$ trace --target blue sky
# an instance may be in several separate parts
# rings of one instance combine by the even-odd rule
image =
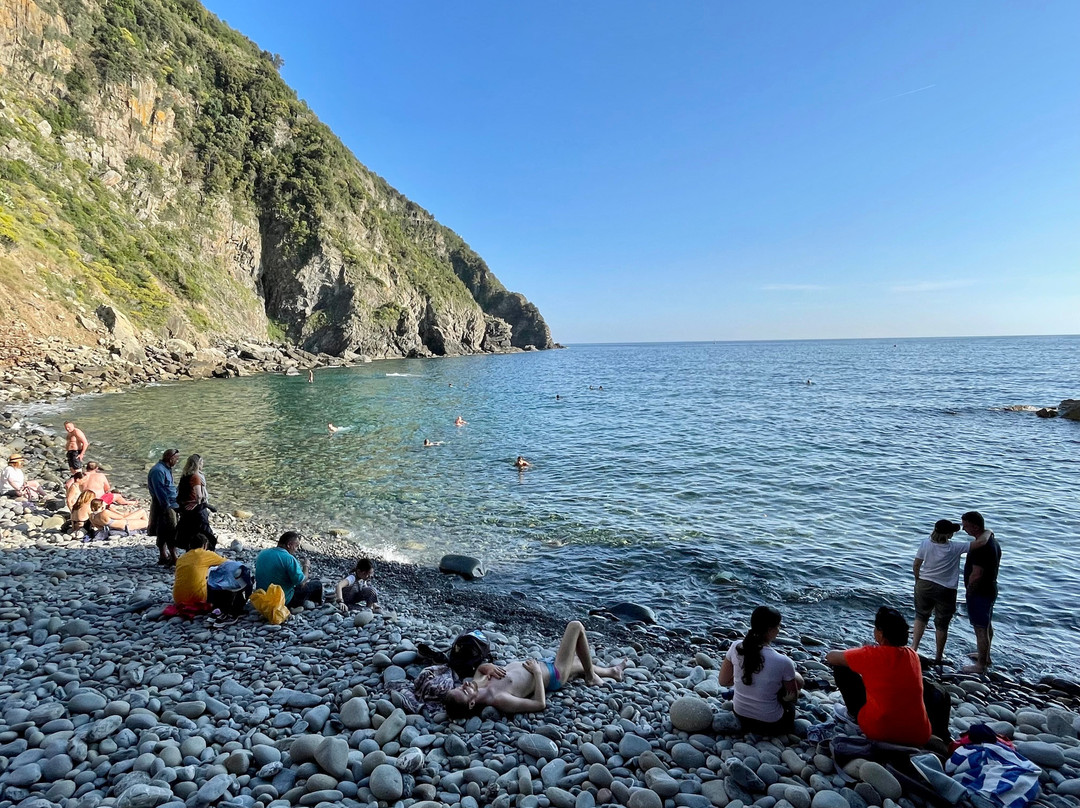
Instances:
[[[286,62],[281,74],[366,165],[463,236],[507,286],[537,303],[559,342],[1080,333],[1080,2],[806,3],[675,2],[495,3],[209,0],[209,9]]]

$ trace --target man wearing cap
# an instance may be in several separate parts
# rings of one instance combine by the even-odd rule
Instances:
[[[983,516],[977,510],[962,514],[961,520],[963,531],[977,540],[971,544],[972,550],[968,555],[964,567],[964,578],[968,616],[976,637],[977,652],[974,664],[965,668],[964,672],[983,673],[991,664],[990,646],[993,638],[992,615],[998,592],[997,582],[1001,556],[1001,548],[992,531],[986,530]]]
[[[829,651],[825,661],[833,667],[835,682],[843,697],[847,712],[869,739],[923,747],[931,737],[931,725],[924,702],[922,671],[918,655],[907,645],[909,628],[906,619],[895,609],[883,606],[877,612],[874,624],[874,644],[854,649]]]
[[[179,451],[173,448],[165,450],[160,461],[153,466],[148,474],[147,482],[151,498],[148,534],[156,536],[156,542],[159,552],[159,565],[174,566],[177,560],[175,538],[178,505],[172,470],[179,460]]]
[[[929,538],[923,541],[916,554],[913,564],[913,573],[915,580],[915,619],[913,629],[912,647],[917,652],[932,612],[934,616],[936,649],[935,665],[943,665],[943,658],[950,622],[955,613],[961,556],[986,544],[986,538],[977,538],[972,542],[950,541],[962,526],[945,519],[937,521]]]

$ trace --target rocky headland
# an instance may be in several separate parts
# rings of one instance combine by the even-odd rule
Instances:
[[[574,808],[621,804],[633,808],[920,808],[927,803],[878,764],[856,760],[842,769],[806,734],[813,725],[828,721],[839,698],[821,656],[827,643],[855,641],[842,627],[825,636],[781,636],[776,643],[793,658],[809,684],[797,704],[796,733],[771,740],[743,733],[717,676],[723,653],[742,628],[737,618],[698,636],[678,627],[631,626],[559,612],[538,593],[488,594],[433,569],[377,561],[382,611],[339,612],[329,605],[298,610],[281,626],[270,626],[253,614],[226,625],[161,616],[171,597],[171,573],[156,565],[152,540],[138,536],[87,545],[62,532],[61,438],[35,426],[11,405],[0,416],[0,446],[24,453],[29,477],[43,480],[51,496],[36,504],[0,499],[0,806],[83,808],[358,806]],[[630,660],[624,681],[598,689],[573,684],[551,697],[544,713],[507,717],[490,710],[463,722],[405,712],[389,683],[415,677],[421,668],[420,643],[444,648],[461,630],[483,628],[500,660],[550,653],[571,618],[583,619],[598,658]],[[1069,808],[1080,805],[1080,687],[1051,676],[1035,684],[992,671],[990,676],[940,675],[953,703],[952,734],[957,737],[974,722],[988,723],[1042,768],[1040,805]],[[111,373],[105,363],[86,375],[78,362],[28,361],[9,371],[0,391],[8,400],[26,401],[123,386],[139,379],[189,377],[186,357],[146,350],[147,361]],[[284,528],[268,520],[221,514],[213,516],[226,555],[248,562]],[[335,536],[304,536],[314,573],[332,584],[362,549]],[[310,358],[278,349],[264,359],[225,355],[241,372],[305,367]],[[85,365],[103,357],[93,352],[80,359]],[[106,345],[85,349],[117,356]],[[128,494],[144,494],[129,480]]]

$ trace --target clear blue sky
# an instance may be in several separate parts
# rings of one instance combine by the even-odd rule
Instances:
[[[537,303],[560,342],[1066,333],[1080,333],[1080,2],[676,2],[347,2],[343,0],[210,0],[207,7],[262,46],[286,59],[282,75],[366,165],[464,237],[506,285]]]

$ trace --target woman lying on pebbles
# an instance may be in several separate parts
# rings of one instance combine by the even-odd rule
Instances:
[[[478,668],[476,677],[445,693],[445,704],[448,716],[452,718],[468,716],[485,706],[492,706],[506,714],[537,712],[546,709],[546,693],[558,691],[566,683],[576,678],[583,678],[588,685],[599,686],[604,678],[621,681],[627,663],[624,659],[612,667],[601,667],[594,664],[583,624],[573,620],[567,625],[554,659],[513,661],[504,668],[488,664]]]
[[[126,531],[145,530],[148,525],[148,518],[146,512],[140,509],[127,514],[118,513],[107,507],[101,499],[93,499],[90,504],[89,523],[96,532],[106,527],[111,530]]]

